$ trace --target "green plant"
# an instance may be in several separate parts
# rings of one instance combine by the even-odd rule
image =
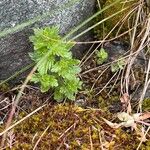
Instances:
[[[108,53],[104,50],[106,49],[101,48],[100,50],[96,52],[97,62],[97,64],[101,64],[105,62],[108,58]]]
[[[123,69],[125,64],[125,60],[123,59],[121,59],[116,62],[111,64],[111,71],[113,72],[117,72],[118,70],[122,70]]]
[[[75,100],[75,95],[80,88],[82,83],[81,82],[77,75],[81,70],[79,66],[77,65],[81,62],[80,61],[72,58],[72,54],[70,50],[74,45],[75,42],[67,42],[63,40],[59,34],[59,31],[57,27],[47,27],[43,29],[34,29],[34,33],[35,35],[30,37],[30,41],[33,42],[34,48],[34,52],[29,54],[33,61],[34,60],[37,65],[37,72],[33,74],[31,81],[35,83],[40,83],[41,85],[41,91],[44,92],[48,91],[50,88],[54,90],[54,99],[58,101],[62,101],[63,98],[67,98],[71,100]]]

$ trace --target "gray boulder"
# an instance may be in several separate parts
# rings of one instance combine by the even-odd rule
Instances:
[[[16,72],[19,71],[26,66],[32,63],[31,59],[29,57],[28,53],[32,51],[33,47],[29,40],[29,36],[33,34],[32,28],[56,25],[60,28],[60,34],[64,35],[76,26],[89,17],[94,13],[95,9],[95,0],[80,0],[76,1],[71,6],[67,7],[68,3],[73,2],[73,0],[0,0],[0,31],[3,31],[5,29],[17,26],[18,25],[45,13],[47,13],[59,8],[59,11],[53,13],[49,16],[23,29],[12,34],[0,38],[0,80],[5,80]],[[73,50],[74,56],[79,57],[82,55],[85,50],[85,45],[81,46],[76,46]],[[86,41],[91,40],[91,33],[89,33],[77,39],[79,41]],[[87,24],[86,26],[82,28],[79,32],[87,28]],[[67,8],[61,10],[65,5]],[[21,78],[16,77],[19,79]],[[12,80],[15,81],[17,80]]]
[[[103,47],[104,47],[104,48],[108,54],[109,58],[108,56],[108,62],[112,62],[124,56],[130,55],[129,54],[130,46],[128,42],[116,40],[113,41],[109,42],[107,42],[105,43]],[[147,60],[146,62],[145,57],[143,51],[145,50],[141,51],[140,53],[135,60],[133,66],[136,68],[143,67],[143,69],[146,65],[147,67]]]

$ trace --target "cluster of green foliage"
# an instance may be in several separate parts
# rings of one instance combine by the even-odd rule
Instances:
[[[106,49],[101,48],[99,51],[98,50],[96,54],[97,58],[97,64],[99,64],[99,65],[105,62],[108,58],[108,53],[104,50]]]
[[[122,70],[124,68],[125,64],[125,60],[123,59],[118,59],[117,62],[111,64],[111,71],[113,72],[117,72],[118,70]]]
[[[96,52],[96,60],[98,65],[100,65],[107,61],[108,59],[108,54],[104,48],[102,48]],[[118,59],[117,62],[112,63],[111,66],[111,71],[113,72],[117,72],[118,70],[122,70],[123,69],[125,64],[125,60],[122,58],[123,59]]]
[[[44,92],[48,91],[49,89],[53,89],[54,91],[54,99],[58,101],[62,101],[65,98],[69,98],[67,99],[73,100],[75,99],[75,95],[77,92],[81,87],[82,82],[80,80],[77,76],[78,74],[81,70],[79,66],[77,65],[81,62],[80,61],[72,58],[72,54],[70,50],[74,45],[75,42],[68,42],[64,41],[62,37],[59,34],[59,29],[56,27],[45,27],[47,28],[39,29],[34,29],[34,35],[30,37],[30,41],[33,42],[34,48],[34,52],[29,54],[33,61],[34,60],[37,65],[37,72],[33,74],[31,81],[35,83],[40,83],[41,85],[41,91]]]

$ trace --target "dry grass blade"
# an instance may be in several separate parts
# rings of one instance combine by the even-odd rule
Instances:
[[[149,126],[144,135],[143,138],[146,137],[146,136],[148,133],[150,129],[150,126]],[[142,144],[143,140],[141,140],[136,150],[139,150]]]
[[[139,120],[145,120],[150,118],[150,112],[146,112],[142,114],[139,118]]]
[[[44,130],[45,131],[41,134],[40,138],[39,138],[34,146],[33,150],[36,150],[36,148],[38,145],[38,144],[44,135],[47,131],[49,129],[50,125]]]
[[[137,29],[137,25],[140,17],[140,13],[142,9],[143,5],[139,5],[139,7],[138,11],[134,25],[133,34],[132,33],[131,43],[131,47],[130,54],[131,54],[134,52],[135,52],[137,48],[138,48],[137,52],[136,52],[135,56],[130,57],[132,56],[130,55],[130,56],[128,60],[129,64],[128,62],[125,78],[125,84],[126,92],[127,94],[129,90],[128,89],[128,88],[130,77],[129,78],[130,74],[131,68],[137,56],[141,50],[145,41],[147,37],[147,32],[145,32],[145,36],[143,38],[141,43],[139,47],[138,46],[137,42],[138,43],[140,43],[139,39],[137,39],[135,38]]]
[[[13,117],[15,112],[20,99],[25,88],[27,84],[31,78],[33,74],[37,68],[37,66],[35,66],[30,73],[21,87],[21,89],[18,94],[15,100],[14,99],[14,104],[13,105],[7,121],[6,124],[5,131],[4,129],[3,134],[1,132],[0,136],[3,135],[3,136],[1,143],[1,148],[4,147],[5,142],[6,138],[7,131],[10,130],[10,128],[9,130]]]
[[[116,79],[113,84],[107,95],[110,96],[110,94],[113,90],[116,84],[117,84],[117,80],[118,81],[122,70],[119,70],[119,72]]]
[[[90,150],[94,150],[93,145],[91,133],[91,127],[89,127],[89,132],[90,144],[91,147]]]
[[[106,66],[106,70],[105,68],[101,73],[96,79],[92,86],[90,91],[92,91],[96,83],[99,79],[105,72],[107,69],[108,71],[109,65],[107,68]]]
[[[119,72],[116,72],[111,78],[100,91],[95,94],[95,96],[99,95],[110,83],[114,78],[117,74]]]
[[[112,128],[116,129],[120,127],[121,125],[122,124],[114,123],[113,123],[104,118],[102,118],[105,122],[105,123],[111,127]]]
[[[5,134],[10,130],[25,120],[40,110],[47,105],[44,105],[40,107],[35,110],[23,118],[12,125],[7,128],[2,132],[1,131],[0,136],[4,135]]]
[[[139,110],[142,111],[142,103],[147,89],[150,84],[150,79],[149,75],[150,71],[150,58],[149,61],[146,75],[144,86],[142,94],[140,98],[139,105]]]
[[[100,148],[103,150],[104,150],[102,138],[101,134],[102,132],[101,133],[100,128],[98,128],[99,138],[100,144]]]
[[[61,136],[57,139],[59,140],[63,137],[64,137],[67,132],[68,132],[73,128],[75,128],[78,121],[73,124],[67,129],[66,129],[64,133],[60,135]]]
[[[122,97],[121,96],[120,100],[122,104],[123,109],[126,109],[128,114],[131,114],[132,110],[130,102],[130,96],[126,93],[124,93]]]
[[[142,16],[143,8],[144,8],[143,1],[140,1],[140,3],[138,11],[136,15],[136,19],[134,24],[134,28],[131,40],[131,47],[130,54],[133,54],[131,53],[136,52],[134,56],[130,57],[129,56],[128,62],[130,63],[128,63],[126,72],[125,77],[125,84],[126,92],[127,94],[129,90],[128,88],[130,80],[130,74],[132,66],[135,60],[139,54],[143,49],[146,46],[144,46],[147,41],[148,35],[149,37],[150,25],[150,21],[149,16],[145,16],[148,18],[143,18],[142,17],[141,14]],[[138,22],[141,22],[142,27],[141,31],[137,36],[138,31],[137,26]],[[141,17],[143,19],[141,21]]]

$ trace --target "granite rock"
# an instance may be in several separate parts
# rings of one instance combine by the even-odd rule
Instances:
[[[0,38],[0,80],[4,80],[31,63],[31,59],[29,58],[28,53],[32,51],[33,47],[29,40],[29,36],[33,34],[32,28],[48,26],[56,25],[59,27],[61,36],[67,33],[73,28],[89,17],[94,13],[95,9],[95,0],[79,0],[74,2],[74,4],[69,7],[64,9],[60,9],[56,12],[51,14],[50,16],[43,19],[21,30],[9,35]],[[74,0],[0,0],[0,31],[3,31],[5,29],[17,26],[17,25],[25,22],[38,16],[64,6]],[[73,50],[74,56],[79,57],[82,55],[85,50],[85,45],[81,46],[76,46]],[[92,35],[89,33],[77,39],[77,41],[86,41],[91,40]],[[80,30],[88,27],[86,26]]]
[[[115,41],[107,42],[105,43],[103,47],[104,47],[104,48],[108,54],[108,62],[112,62],[116,60],[121,58],[122,57],[129,55],[130,47],[129,43],[125,41],[113,40]],[[145,60],[144,53],[145,52],[141,51],[135,60],[133,65],[135,66],[133,67],[139,68],[137,67],[142,67],[146,66],[147,62]],[[127,58],[124,59],[127,60]]]
[[[104,44],[104,48],[108,54],[108,62],[111,62],[120,58],[124,56],[129,55],[130,46],[127,42],[119,41],[110,41],[112,42],[107,42]],[[129,88],[130,89],[130,93],[132,98],[131,97],[132,102],[137,102],[140,98],[141,95],[143,91],[144,85],[143,87],[144,82],[142,78],[141,80],[135,82],[138,82],[134,85],[131,84]],[[144,55],[144,48],[143,51],[141,51],[135,60],[132,67],[135,69],[136,67],[139,71],[142,70],[141,74],[143,73],[144,75],[144,69],[147,68],[148,62]],[[110,110],[113,110],[113,108],[116,112],[121,110],[121,103],[115,104],[114,102],[114,105],[110,107]],[[145,93],[144,99],[150,98],[150,85],[149,85]]]

